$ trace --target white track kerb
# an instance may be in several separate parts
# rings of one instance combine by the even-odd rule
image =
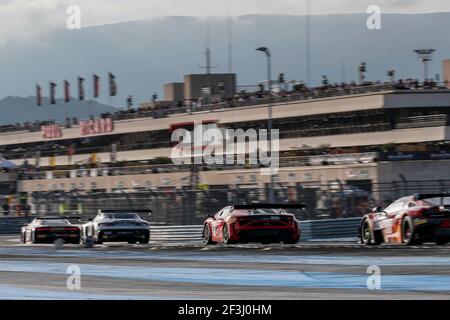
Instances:
[[[191,164],[202,165],[200,164],[213,165],[260,165],[264,168],[260,169],[261,175],[274,175],[278,173],[279,169],[279,129],[272,129],[270,136],[267,129],[262,129],[258,130],[252,129],[245,130],[241,129],[222,129],[212,126],[204,125],[200,122],[195,122],[193,132],[181,128],[176,130],[172,134],[171,141],[176,144],[172,149],[171,156],[172,162],[176,165]]]

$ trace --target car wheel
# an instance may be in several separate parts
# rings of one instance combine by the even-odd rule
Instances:
[[[213,241],[212,240],[210,229],[208,225],[205,225],[203,231],[203,240],[205,245],[213,245],[217,243]]]
[[[140,243],[141,244],[149,244],[150,242],[150,236],[147,236],[143,239],[145,240],[141,240],[139,241]]]
[[[402,242],[407,245],[411,245],[420,244],[420,243],[421,242],[416,239],[416,234],[413,225],[412,220],[409,216],[405,216],[402,221]]]
[[[367,219],[365,219],[362,224],[361,227],[361,234],[360,232],[361,243],[365,244],[366,245],[371,245],[372,243],[372,235],[369,223]]]
[[[229,231],[228,225],[226,224],[225,224],[222,230],[222,235],[224,244],[231,244],[234,242],[230,240]]]
[[[21,241],[24,245],[26,242],[26,237],[25,232],[21,232]]]

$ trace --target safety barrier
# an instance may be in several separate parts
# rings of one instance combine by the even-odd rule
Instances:
[[[28,217],[0,217],[0,234],[19,234],[22,226],[27,223],[31,221],[32,218]]]
[[[358,229],[361,222],[361,218],[349,218],[347,219],[313,220],[300,222],[300,226],[302,231],[302,241],[319,240],[336,239],[353,238],[358,237]],[[151,236],[152,242],[159,243],[182,242],[190,243],[202,241],[201,240],[203,225],[193,225],[191,226],[153,226],[151,229]]]
[[[359,218],[350,218],[348,219],[320,220],[303,221],[299,223],[302,231],[302,241],[347,238],[358,237],[358,229],[361,219]],[[151,241],[154,243],[191,243],[200,242],[201,240],[203,225],[170,226],[152,225],[151,230]],[[0,234],[18,234],[22,225],[30,221],[31,217],[5,217],[0,219]]]

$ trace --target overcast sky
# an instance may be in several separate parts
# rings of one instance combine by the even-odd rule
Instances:
[[[81,8],[82,16],[82,26],[90,26],[176,15],[191,16],[225,16],[229,9],[232,15],[258,14],[306,14],[306,0],[0,0],[0,44],[9,39],[30,39],[30,37],[57,29],[65,28],[68,15],[66,11],[69,5],[76,4]],[[450,0],[310,0],[312,4],[312,14],[346,13],[364,13],[369,5],[378,5],[386,13],[414,13],[450,11]]]

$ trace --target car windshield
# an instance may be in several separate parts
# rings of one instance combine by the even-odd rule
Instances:
[[[42,225],[68,225],[69,223],[70,222],[64,219],[38,219],[37,222],[37,224]]]
[[[109,214],[105,214],[105,218],[112,219],[135,219],[139,218],[137,214],[135,213],[107,213]]]
[[[436,197],[432,198],[424,199],[424,203],[425,202],[433,206],[437,206],[441,205],[448,206],[450,205],[450,197],[448,196],[446,197]]]

